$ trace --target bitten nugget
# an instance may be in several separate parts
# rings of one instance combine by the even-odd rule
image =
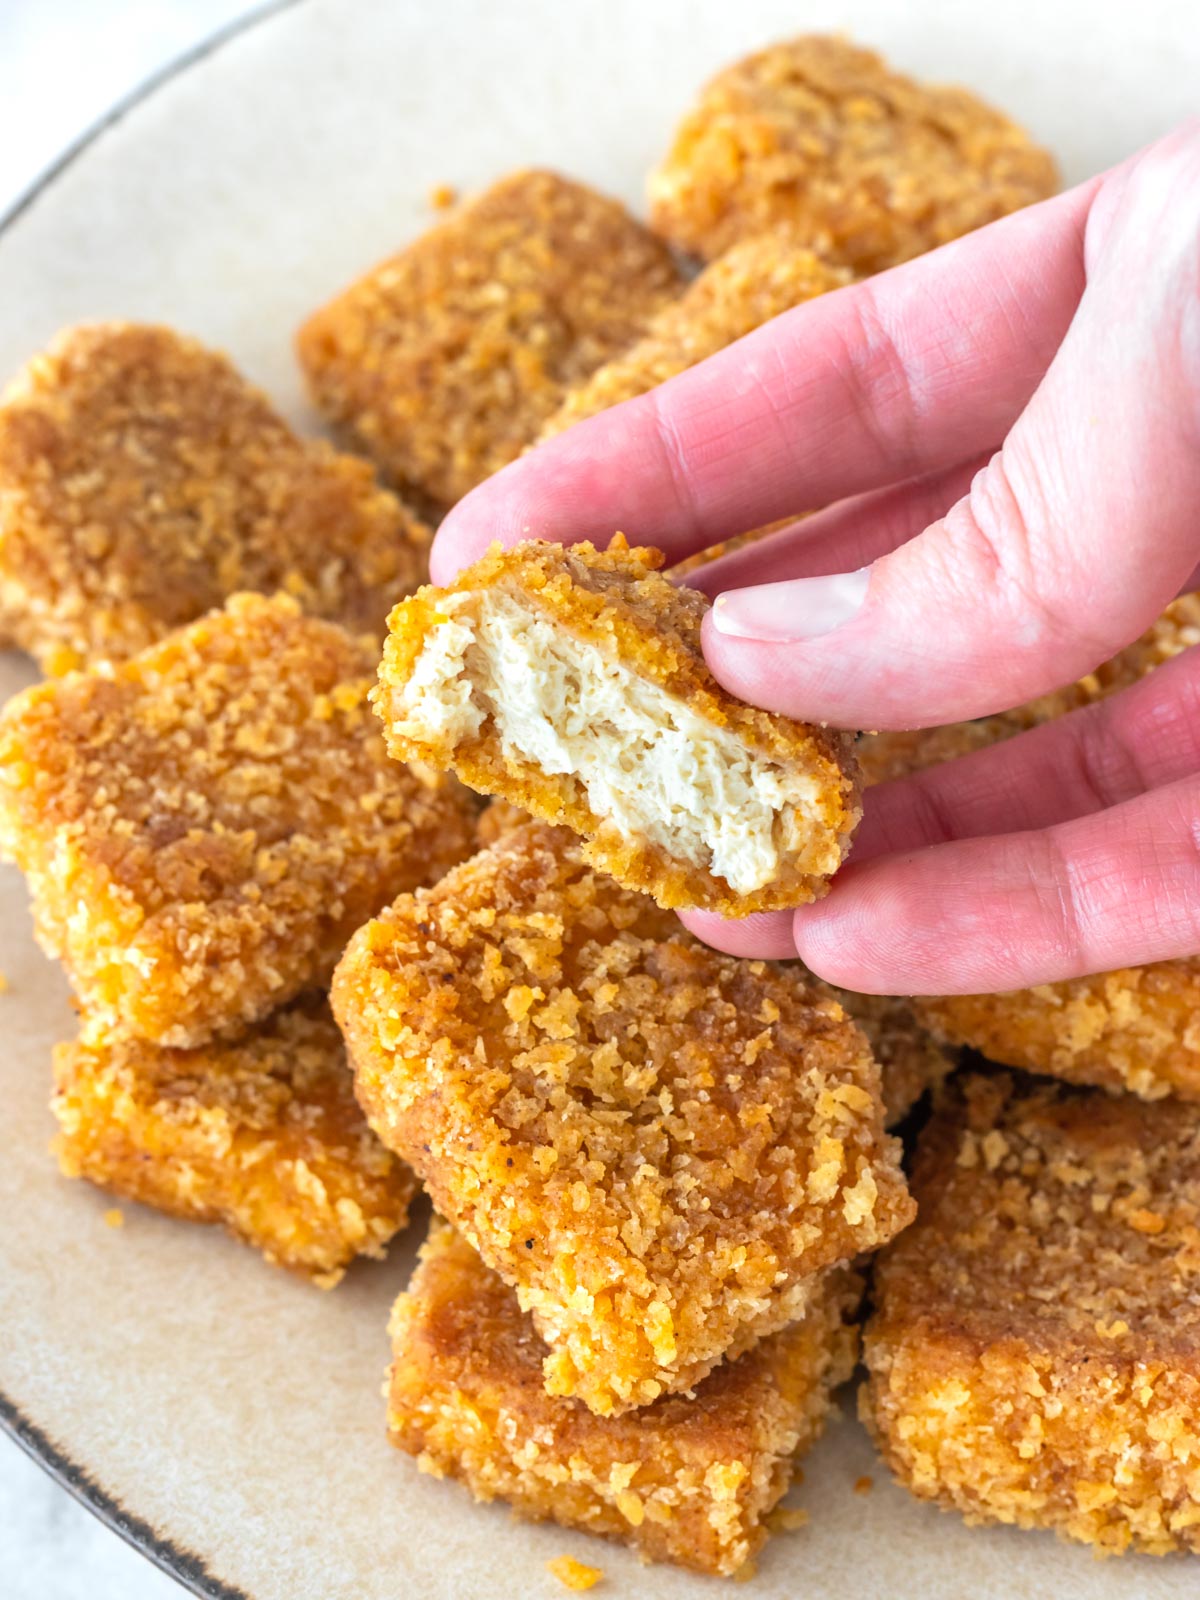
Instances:
[[[246,383],[225,357],[166,328],[114,323],[68,329],[13,382],[0,401],[0,628],[54,673],[101,659],[124,660],[242,590],[291,593],[309,612],[381,635],[389,606],[423,581],[429,535],[375,479],[368,464],[296,436],[261,393]]]
[[[801,242],[862,274],[892,266],[1055,192],[1059,179],[1055,162],[1016,125],[965,90],[924,85],[891,70],[882,58],[841,38],[807,34],[737,61],[711,80],[677,130],[672,149],[649,181],[652,226],[677,247],[710,260],[743,238],[783,224],[793,228]]]
[[[550,172],[523,170],[504,179],[399,254],[384,262],[311,317],[298,333],[297,350],[318,406],[394,479],[437,503],[450,504],[521,452],[571,388],[641,335],[650,317],[684,285],[667,249],[615,202]]]
[[[389,1239],[405,1225],[415,1185],[411,1172],[372,1135],[357,1104],[341,1038],[324,1000],[306,999],[283,1010],[232,1043],[188,1051],[110,1040],[57,1046],[53,1108],[61,1129],[56,1148],[63,1173],[188,1220],[221,1224],[274,1262],[310,1274],[323,1288],[334,1284],[355,1255],[381,1256]]]
[[[1002,1077],[958,1080],[919,1142],[914,1179],[918,1222],[879,1259],[865,1353],[870,1376],[863,1412],[893,1473],[915,1493],[962,1512],[968,1519],[1053,1528],[1102,1552],[1200,1550],[1200,1115],[1178,1104],[1156,1106],[1053,1086],[1017,1087]]]
[[[473,806],[460,786],[391,762],[366,699],[373,651],[332,624],[303,616],[294,601],[245,595],[127,662],[35,686],[11,700],[0,717],[0,846],[29,877],[37,936],[48,953],[59,957],[95,1026],[183,1047],[263,1016],[330,972],[350,932],[398,892],[432,881],[473,847]]]
[[[853,273],[828,263],[779,232],[741,241],[701,273],[679,298],[660,311],[638,343],[597,370],[583,385],[573,391],[546,424],[540,437],[547,438],[622,401],[642,394],[709,357],[794,306],[853,281]]]
[[[621,1539],[650,1560],[667,1561],[702,1572],[729,1574],[743,1567],[768,1537],[764,1519],[788,1488],[794,1457],[814,1443],[825,1423],[832,1391],[852,1374],[858,1333],[850,1323],[862,1290],[857,1275],[842,1269],[823,1279],[806,1317],[708,1375],[691,1398],[668,1398],[620,1418],[596,1418],[578,1401],[546,1396],[539,1381],[545,1347],[513,1294],[454,1230],[436,1218],[409,1289],[396,1303],[391,1322],[394,1357],[388,1389],[390,1437],[428,1472],[464,1480],[478,1500],[504,1499],[523,1515]]]
[[[571,835],[533,823],[452,871],[432,890],[400,900],[353,938],[335,976],[334,1007],[355,1066],[358,1097],[379,1137],[414,1166],[438,1207],[518,1293],[551,1351],[544,1366],[549,1393],[580,1396],[597,1413],[617,1413],[696,1384],[721,1359],[804,1314],[820,1272],[890,1238],[912,1216],[894,1142],[883,1134],[878,1070],[863,1039],[833,1000],[810,989],[801,969],[733,960],[698,943],[652,901],[587,868]]]
[[[663,578],[657,550],[629,550],[620,538],[608,551],[531,542],[503,552],[495,548],[445,589],[425,588],[395,609],[373,700],[387,730],[392,755],[455,770],[473,788],[499,796],[585,836],[584,857],[629,887],[647,890],[663,907],[701,906],[733,916],[799,904],[822,894],[845,853],[860,809],[850,737],[749,707],[721,689],[705,664],[699,637],[708,600]]]

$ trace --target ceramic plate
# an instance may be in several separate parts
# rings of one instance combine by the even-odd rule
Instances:
[[[697,85],[727,59],[801,28],[849,28],[914,72],[970,84],[1016,115],[1057,151],[1072,181],[1109,164],[1194,111],[1200,75],[1200,34],[1191,0],[1008,0],[1004,6],[859,1],[729,0],[304,0],[275,10],[160,80],[73,154],[0,231],[0,375],[7,376],[65,322],[102,317],[165,320],[227,349],[297,419],[308,424],[289,344],[296,322],[346,280],[431,222],[426,196],[440,182],[469,190],[522,163],[550,164],[637,204],[644,177]],[[564,1551],[605,1566],[608,1594],[668,1599],[718,1594],[715,1584],[668,1569],[643,1569],[623,1550],[474,1505],[460,1488],[424,1477],[385,1443],[381,1395],[387,1308],[411,1269],[415,1235],[323,1296],[220,1235],[128,1207],[123,1230],[104,1226],[105,1197],[60,1179],[47,1152],[49,1047],[73,1028],[66,984],[33,945],[21,879],[7,868],[0,879],[0,964],[10,984],[0,1003],[0,1411],[18,1438],[100,1513],[198,1594],[270,1600],[416,1600],[561,1593],[543,1564]],[[1053,1594],[1060,1600],[1196,1595],[1195,1566],[1138,1559],[1104,1565],[1046,1535],[971,1529],[889,1487],[858,1424],[845,1417],[807,1462],[800,1497],[812,1524],[769,1545],[750,1594],[824,1600],[856,1593],[929,1599]],[[0,693],[31,680],[27,663],[0,656]],[[862,1474],[876,1478],[869,1496],[851,1490]]]

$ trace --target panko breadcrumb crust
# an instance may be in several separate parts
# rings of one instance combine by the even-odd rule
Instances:
[[[463,1480],[479,1500],[504,1499],[521,1515],[619,1539],[647,1558],[717,1575],[741,1571],[767,1538],[766,1516],[787,1490],[795,1457],[818,1438],[830,1409],[831,1392],[850,1377],[857,1355],[857,1330],[851,1322],[862,1291],[858,1275],[842,1269],[824,1279],[805,1318],[710,1373],[692,1397],[670,1397],[618,1418],[596,1418],[579,1401],[545,1395],[540,1380],[545,1347],[514,1294],[450,1226],[435,1218],[411,1284],[394,1306],[391,1323],[394,1357],[388,1384],[389,1437],[428,1473]]]
[[[234,1041],[187,1052],[129,1040],[61,1043],[55,1050],[53,1110],[60,1127],[56,1148],[63,1173],[184,1219],[223,1225],[274,1262],[309,1275],[322,1287],[333,1286],[355,1255],[382,1256],[388,1240],[405,1225],[415,1185],[412,1174],[370,1131],[356,1101],[343,1043],[323,997],[306,997]]]
[[[599,369],[571,394],[545,425],[539,438],[545,439],[616,404],[642,394],[691,367],[797,305],[855,280],[852,272],[829,263],[780,232],[740,241],[698,275],[683,293],[655,316],[642,339]]]
[[[880,1071],[886,1126],[893,1127],[900,1123],[924,1096],[941,1083],[956,1066],[957,1051],[939,1039],[917,1018],[912,1001],[904,997],[866,995],[830,987],[833,995],[866,1038]]]
[[[372,701],[386,728],[391,755],[454,770],[473,789],[508,800],[548,822],[567,826],[584,839],[583,857],[627,887],[646,891],[663,907],[700,907],[734,917],[794,906],[826,893],[828,880],[846,854],[861,811],[853,742],[849,735],[747,706],[722,689],[707,667],[701,645],[701,623],[710,601],[695,591],[673,584],[659,572],[661,553],[648,548],[630,549],[619,534],[605,552],[585,543],[568,547],[533,540],[504,551],[497,546],[445,588],[425,587],[394,608]],[[574,774],[550,774],[526,760],[506,756],[490,715],[477,736],[457,742],[412,739],[395,730],[400,697],[449,596],[478,594],[491,589],[511,596],[656,685],[759,756],[812,777],[820,793],[805,848],[783,856],[775,880],[741,895],[708,869],[677,858],[648,837],[629,837],[591,810],[583,784]]]
[[[997,1062],[1075,1082],[1128,1091],[1148,1100],[1169,1095],[1200,1102],[1200,959],[1182,958],[1143,967],[1122,969],[1019,991],[919,999],[913,1003],[919,1021],[947,1043],[972,1047]],[[1140,638],[1083,679],[995,717],[928,730],[870,735],[859,743],[859,756],[867,783],[898,778],[985,747],[1131,687],[1157,667],[1200,642],[1200,593],[1181,595]]]
[[[599,1414],[619,1413],[699,1382],[723,1355],[735,1354],[804,1313],[820,1272],[890,1239],[912,1216],[894,1142],[883,1131],[878,1070],[862,1037],[833,1000],[810,989],[802,969],[735,960],[701,945],[653,902],[587,867],[571,834],[531,823],[455,869],[431,890],[403,898],[354,936],[334,976],[333,1002],[356,1072],[357,1093],[374,1130],[422,1177],[436,1206],[518,1293],[550,1349],[544,1366],[548,1393],[577,1396]]]
[[[678,128],[669,154],[648,180],[652,227],[678,248],[710,260],[744,238],[782,224],[793,228],[802,243],[862,274],[895,265],[1055,192],[1060,178],[1053,158],[1014,123],[963,89],[924,85],[892,70],[879,55],[834,36],[806,35],[768,47],[727,67],[710,82]]]
[[[165,327],[105,323],[67,329],[13,381],[0,400],[0,629],[54,674],[103,659],[124,660],[241,591],[290,592],[310,613],[380,635],[390,606],[425,579],[429,532],[377,483],[368,464],[293,433],[263,394],[245,381],[225,357]]]
[[[866,1330],[864,1415],[892,1471],[913,1493],[959,1511],[971,1522],[995,1521],[1054,1529],[1104,1552],[1200,1550],[1200,1115],[1177,1102],[1154,1105],[1046,1084],[1017,1086],[1004,1075],[956,1079],[919,1141],[914,1176],[919,1219],[876,1263],[875,1313]]]
[[[643,333],[649,318],[684,287],[668,250],[618,203],[551,172],[533,170],[511,174],[370,272],[310,318],[297,333],[297,352],[320,409],[395,480],[446,506],[519,454],[571,389]]]
[[[474,807],[458,784],[390,762],[367,698],[374,651],[333,624],[302,615],[294,600],[245,595],[127,662],[43,683],[13,698],[0,715],[0,846],[28,876],[38,940],[59,959],[96,1027],[173,1046],[191,1046],[261,1017],[329,974],[350,932],[397,893],[432,881],[473,847]]]

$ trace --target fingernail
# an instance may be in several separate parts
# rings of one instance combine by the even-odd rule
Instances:
[[[777,582],[728,591],[716,597],[712,615],[716,629],[723,635],[766,642],[786,642],[816,638],[843,626],[859,612],[866,598],[870,577],[870,567],[849,573]]]

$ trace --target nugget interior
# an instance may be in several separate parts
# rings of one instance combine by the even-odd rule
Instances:
[[[576,776],[594,813],[609,818],[623,833],[641,835],[722,878],[739,894],[755,890],[774,880],[784,855],[801,847],[809,827],[817,821],[818,786],[813,777],[766,758],[594,644],[566,632],[509,593],[477,591],[453,597],[442,606],[447,620],[433,630],[398,704],[398,730],[416,737],[464,741],[492,723],[507,761],[528,761],[548,772]]]

